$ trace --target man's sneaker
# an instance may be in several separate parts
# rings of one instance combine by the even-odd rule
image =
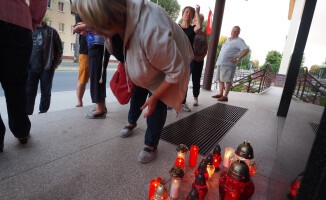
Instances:
[[[198,100],[194,100],[194,101],[193,105],[196,106],[198,106]]]
[[[124,138],[128,137],[132,134],[132,130],[138,125],[136,124],[135,123],[132,127],[128,126],[125,126],[124,129],[123,128],[120,132],[120,137]]]
[[[191,112],[191,109],[186,105],[188,104],[182,104],[182,109],[186,112]]]
[[[154,150],[148,149],[150,148],[145,147],[140,153],[139,155],[139,159],[138,157],[139,162],[143,163],[147,163],[151,161],[155,158],[157,151],[157,150],[155,147]]]

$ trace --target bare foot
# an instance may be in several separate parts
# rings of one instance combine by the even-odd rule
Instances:
[[[83,104],[77,104],[76,107],[83,107]]]

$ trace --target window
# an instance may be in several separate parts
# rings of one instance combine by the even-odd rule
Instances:
[[[71,43],[71,52],[75,52],[76,47],[75,43]]]
[[[52,21],[50,19],[47,23],[48,26],[52,27]]]
[[[73,33],[74,28],[72,24],[71,26],[71,34],[73,34]]]
[[[62,42],[62,46],[64,52],[65,49],[65,42]]]
[[[51,9],[52,9],[52,0],[49,0],[48,2],[48,6],[47,7]]]
[[[64,12],[64,3],[63,2],[59,2],[58,5],[58,9],[60,12]]]
[[[65,32],[65,24],[63,23],[59,23],[59,32]]]

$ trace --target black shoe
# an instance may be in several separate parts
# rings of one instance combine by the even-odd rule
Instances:
[[[90,119],[102,119],[106,118],[106,113],[104,112],[102,113],[96,114],[94,115],[93,113],[89,113],[85,115],[85,118]]]
[[[91,112],[95,112],[96,111],[96,107],[92,109]],[[107,107],[105,107],[105,112],[107,115]]]
[[[1,144],[0,147],[0,153],[3,152],[4,146],[4,144]]]
[[[19,144],[26,144],[28,142],[29,136],[30,135],[27,136],[22,138],[18,138],[19,142],[21,143]]]

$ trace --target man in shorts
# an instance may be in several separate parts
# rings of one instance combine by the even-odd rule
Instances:
[[[227,40],[223,45],[218,58],[217,63],[217,80],[219,80],[219,94],[212,96],[214,98],[218,98],[219,101],[228,101],[228,94],[232,85],[233,79],[237,64],[237,62],[249,52],[249,49],[242,38],[238,37],[240,33],[240,26],[234,26],[231,32],[231,37],[227,39]],[[224,96],[223,91],[225,87]]]

